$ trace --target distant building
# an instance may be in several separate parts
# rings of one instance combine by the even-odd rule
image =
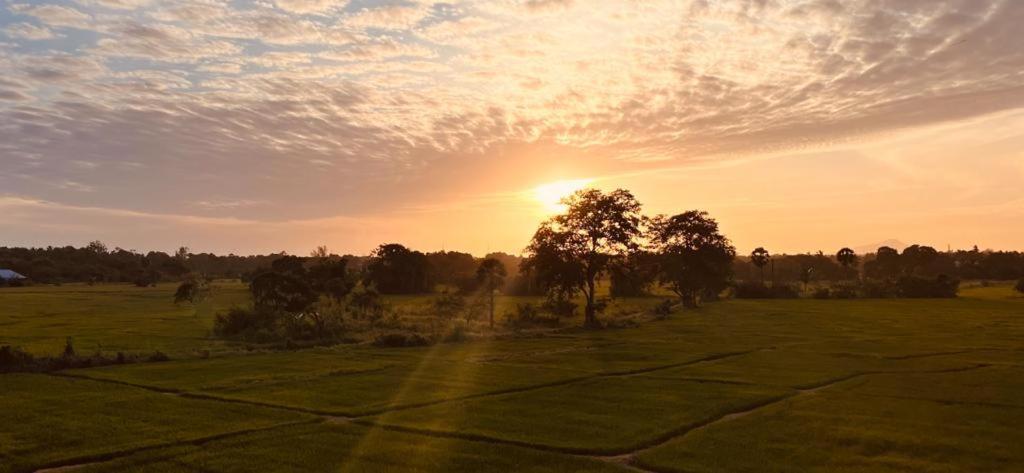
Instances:
[[[5,281],[15,281],[28,279],[26,277],[14,271],[6,269],[0,269],[0,280]]]

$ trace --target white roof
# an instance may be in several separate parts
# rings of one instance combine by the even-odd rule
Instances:
[[[0,269],[0,279],[6,280],[17,279],[26,279],[25,276],[11,270],[5,269]]]

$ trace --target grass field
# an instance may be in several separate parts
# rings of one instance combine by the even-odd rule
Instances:
[[[844,472],[1024,471],[1024,308],[1024,300],[1005,287],[971,287],[954,300],[844,300],[724,301],[631,328],[564,332],[527,338],[493,339],[416,348],[386,349],[352,345],[283,352],[245,354],[207,338],[209,320],[169,304],[165,288],[65,287],[0,291],[0,301],[12,311],[0,315],[0,343],[14,343],[44,352],[58,351],[65,336],[127,350],[157,348],[186,355],[200,349],[219,348],[218,356],[40,374],[0,374],[0,472],[26,472],[48,467],[77,466],[76,471],[232,472],[236,471],[451,472],[469,471]],[[242,287],[225,286],[218,294],[244,302]]]
[[[198,307],[172,304],[175,283],[163,283],[155,287],[140,288],[127,284],[40,286],[2,289],[0,296],[0,345],[18,346],[35,355],[55,355],[61,353],[69,336],[78,352],[88,354],[98,351],[109,354],[120,352],[149,354],[157,350],[176,358],[237,352],[244,349],[243,345],[213,338],[211,334],[215,313],[236,306],[246,306],[250,299],[247,285],[237,281],[219,281],[214,284],[211,299]],[[385,305],[406,318],[425,317],[434,297],[430,295],[385,296]],[[607,313],[612,317],[648,310],[664,299],[657,297],[617,299],[608,306]],[[541,303],[541,297],[499,296],[496,300],[496,316],[499,322],[520,303]],[[564,325],[578,325],[578,320],[564,319]]]

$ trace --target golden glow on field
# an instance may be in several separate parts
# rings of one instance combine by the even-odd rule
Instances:
[[[575,179],[571,180],[562,180],[540,185],[534,188],[532,192],[533,199],[542,205],[544,211],[549,214],[558,213],[564,210],[565,206],[560,202],[565,198],[577,191],[584,188],[594,180],[591,179]]]

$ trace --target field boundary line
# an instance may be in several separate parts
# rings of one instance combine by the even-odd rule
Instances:
[[[864,371],[842,376],[797,389],[793,392],[779,397],[773,401],[764,403],[750,408],[738,410],[722,415],[709,418],[692,428],[680,431],[675,435],[667,436],[661,441],[617,456],[628,463],[654,473],[680,473],[677,469],[664,469],[644,463],[637,455],[644,451],[659,447],[677,438],[682,438],[694,432],[706,429],[710,426],[750,415],[760,410],[774,406],[784,402],[815,394],[821,391],[850,380],[866,376],[890,374],[919,374],[961,372],[984,368],[992,365],[981,363],[963,367],[945,369],[906,371],[880,370]]]
[[[64,460],[51,462],[24,470],[14,470],[14,473],[21,471],[39,473],[55,473],[93,464],[111,461],[128,456],[149,451],[188,445],[201,446],[210,442],[248,434],[268,431],[298,425],[310,425],[323,422],[322,417],[297,421],[274,424],[269,426],[245,429],[220,433],[196,438],[162,443],[104,453],[85,455]]]
[[[718,353],[687,361],[646,368],[613,372],[593,373],[550,382],[510,388],[411,404],[405,404],[376,409],[353,412],[323,410],[221,396],[214,394],[148,385],[113,379],[94,377],[77,373],[59,372],[41,373],[50,376],[78,379],[114,384],[192,399],[241,404],[296,412],[327,417],[338,417],[356,419],[370,417],[390,412],[426,407],[447,403],[526,392],[567,385],[599,378],[635,376],[657,371],[704,363],[752,353],[770,347],[736,352]]]

